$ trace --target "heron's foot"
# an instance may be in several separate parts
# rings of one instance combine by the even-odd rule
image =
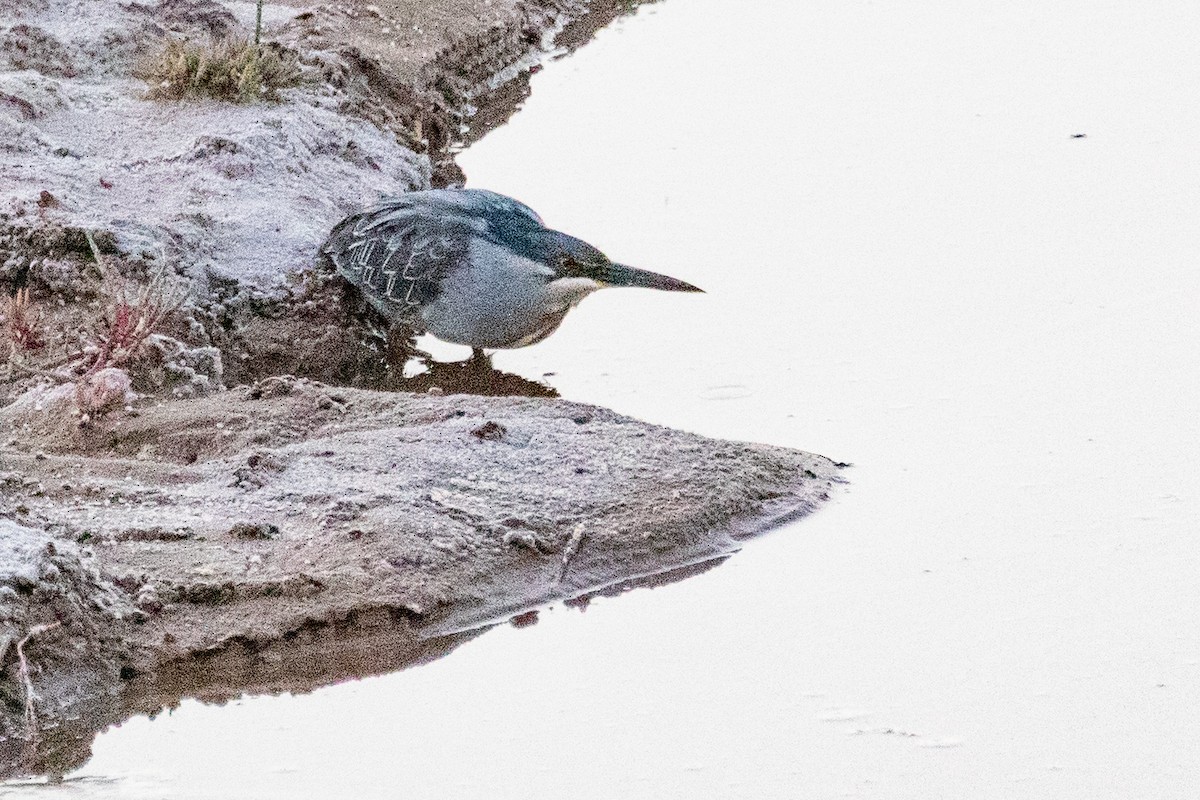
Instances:
[[[472,354],[467,363],[479,369],[492,370],[492,363],[491,356],[486,354],[482,348],[472,348]]]
[[[416,332],[406,326],[394,325],[388,330],[384,350],[384,360],[390,373],[397,379],[403,379],[405,368],[410,359],[415,359],[427,367],[433,362],[432,356],[416,346]]]

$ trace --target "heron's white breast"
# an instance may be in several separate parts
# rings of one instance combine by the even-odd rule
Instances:
[[[564,277],[555,279],[547,284],[544,302],[547,311],[564,311],[576,305],[585,297],[604,285],[590,278],[582,277]]]

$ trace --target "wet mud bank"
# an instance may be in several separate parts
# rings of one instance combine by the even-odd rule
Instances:
[[[0,776],[64,773],[86,760],[94,732],[135,713],[152,713],[189,695],[218,701],[248,691],[302,691],[352,676],[384,672],[439,657],[500,619],[528,623],[537,606],[684,576],[727,557],[746,536],[814,510],[840,482],[838,466],[822,457],[783,448],[717,441],[635,421],[607,410],[556,399],[544,384],[446,364],[408,380],[392,362],[379,323],[314,256],[332,224],[378,196],[460,181],[452,155],[520,103],[530,68],[555,45],[573,47],[632,3],[517,0],[266,5],[266,42],[296,73],[274,99],[247,103],[154,100],[143,66],[167,40],[250,36],[254,4],[188,0],[118,3],[0,0],[0,687]]]
[[[727,556],[749,535],[817,508],[841,480],[830,460],[788,449],[719,441],[639,422],[603,409],[556,399],[418,395],[336,387],[279,376],[208,398],[139,405],[81,428],[70,419],[69,403],[48,396],[0,410],[0,424],[9,437],[0,450],[6,503],[0,565],[0,629],[10,641],[39,625],[61,623],[24,644],[32,664],[40,747],[24,757],[24,770],[61,772],[86,755],[86,740],[67,718],[99,714],[100,724],[193,694],[217,699],[241,692],[308,688],[351,675],[385,671],[443,654],[480,627],[558,599],[572,599],[643,577]],[[19,682],[7,681],[8,765],[21,763],[24,696]]]

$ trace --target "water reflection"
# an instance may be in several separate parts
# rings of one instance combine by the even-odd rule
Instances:
[[[514,374],[494,369],[489,358],[471,358],[463,361],[451,362],[440,362],[429,359],[421,359],[426,371],[394,381],[394,390],[422,393],[433,391],[448,394],[469,394],[489,396],[519,396],[552,398],[559,397],[558,391],[549,385]]]
[[[44,774],[53,782],[90,759],[93,739],[101,730],[142,713],[153,718],[163,711],[177,707],[185,697],[219,705],[247,694],[261,695],[302,694],[345,680],[394,672],[441,658],[459,645],[483,632],[485,628],[425,639],[401,628],[381,634],[372,628],[367,635],[357,631],[361,622],[352,614],[341,624],[305,632],[285,641],[262,645],[247,641],[237,641],[161,667],[152,675],[134,677],[118,695],[91,697],[71,710],[69,717],[40,731],[32,741],[0,740],[0,779]]]
[[[537,623],[540,610],[525,608],[498,623],[445,634],[432,631],[423,636],[421,622],[383,626],[378,614],[352,612],[336,623],[310,623],[278,642],[257,642],[241,639],[160,666],[153,674],[139,675],[126,683],[119,694],[92,697],[76,706],[58,723],[45,728],[31,741],[12,739],[0,741],[0,777],[9,786],[20,785],[12,779],[43,777],[51,784],[65,782],[63,776],[83,766],[91,758],[93,741],[100,732],[141,714],[154,720],[160,713],[177,708],[185,698],[219,706],[246,696],[307,694],[321,688],[346,681],[397,672],[443,658],[461,645],[506,622],[517,628],[526,627]],[[596,588],[565,600],[562,605],[583,612],[595,598],[617,596],[636,589],[664,586],[699,575],[725,562],[730,554],[725,554]]]
[[[540,71],[541,65],[532,65],[484,96],[473,98],[475,105],[472,114],[464,119],[457,141],[450,142],[447,149],[452,154],[461,152],[497,128],[503,125],[520,109],[531,94],[531,77]],[[554,39],[555,59],[572,54],[593,38],[596,33],[620,17],[635,13],[640,6],[656,2],[658,0],[594,0],[589,4],[588,12],[567,24]],[[448,168],[438,185],[460,185],[465,179],[456,164]]]

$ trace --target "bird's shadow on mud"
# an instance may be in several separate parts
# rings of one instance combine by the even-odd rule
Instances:
[[[433,390],[448,394],[470,394],[488,396],[519,396],[553,398],[560,396],[557,390],[547,384],[495,369],[487,358],[472,358],[464,361],[442,362],[421,359],[427,370],[415,375],[394,380],[391,388],[400,391],[423,393]]]

